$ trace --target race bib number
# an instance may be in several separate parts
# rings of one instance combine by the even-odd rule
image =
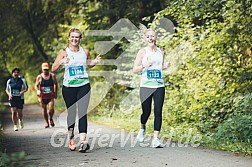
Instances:
[[[79,76],[83,76],[84,74],[84,67],[82,66],[72,66],[74,67],[69,67],[69,75],[72,77]]]
[[[159,70],[147,70],[147,78],[150,79],[161,79],[162,78],[161,71]]]
[[[18,90],[12,89],[12,95],[15,96],[20,96],[20,91]]]
[[[52,93],[52,88],[50,87],[42,87],[42,90],[44,94],[47,94]]]

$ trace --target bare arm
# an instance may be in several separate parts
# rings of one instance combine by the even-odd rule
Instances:
[[[35,90],[40,90],[40,87],[41,75],[38,75],[36,78],[35,86]]]
[[[141,49],[137,54],[134,64],[133,68],[133,72],[136,73],[141,72],[143,70],[142,61],[143,55],[145,54],[143,49]]]
[[[162,69],[166,69],[170,67],[170,62],[165,62],[165,54],[164,50],[161,49],[161,50],[163,57]]]
[[[68,63],[69,61],[68,56],[67,58],[67,54],[65,50],[62,50],[58,55],[55,60],[52,66],[52,67],[51,71],[54,72],[57,70],[58,70],[59,67],[64,63]]]
[[[40,96],[40,86],[41,82],[40,84],[41,79],[41,75],[38,75],[36,78],[35,86],[34,87],[37,93],[37,96]]]
[[[20,93],[20,95],[22,95],[26,92],[28,91],[27,87],[26,89],[23,89]]]
[[[101,58],[99,54],[93,61],[91,58],[90,52],[86,49],[84,49],[85,52],[87,56],[87,66],[91,68],[93,67],[98,63],[99,63]]]
[[[11,94],[7,89],[6,92],[9,98],[7,99],[11,100],[12,99],[12,95]]]
[[[133,70],[134,73],[142,72],[143,69],[147,68],[152,65],[152,62],[149,61],[144,64],[142,64],[142,60],[146,53],[147,52],[143,49],[141,49],[138,53],[135,60]]]
[[[54,87],[55,99],[57,98],[58,86],[57,78],[56,78],[55,74],[52,73],[52,78],[54,83]]]

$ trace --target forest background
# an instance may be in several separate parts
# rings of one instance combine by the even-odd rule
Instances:
[[[133,0],[54,0],[0,0],[0,72],[1,76],[0,85],[0,98],[2,103],[8,100],[5,91],[6,82],[13,67],[19,67],[29,86],[29,90],[26,94],[25,103],[38,103],[34,86],[36,76],[41,73],[41,63],[45,61],[52,63],[60,50],[67,45],[67,35],[70,28],[79,28],[84,33],[81,45],[89,49],[93,58],[98,54],[94,49],[97,41],[113,41],[113,36],[89,36],[84,34],[89,30],[108,30],[122,19],[127,19],[138,28],[140,23],[147,27],[158,28],[157,20],[161,18],[168,18],[174,25],[174,33],[162,32],[157,44],[166,51],[166,61],[171,61],[171,66],[164,77],[166,85],[165,103],[163,110],[163,117],[162,136],[175,141],[182,140],[186,142],[188,135],[200,137],[198,141],[203,146],[231,151],[237,153],[252,154],[252,102],[252,86],[251,82],[252,78],[251,47],[252,35],[252,2],[247,0]],[[122,38],[119,42],[115,43],[113,48],[101,56],[108,64],[103,63],[88,71],[92,73],[99,72],[99,76],[90,76],[90,81],[93,88],[94,97],[102,97],[101,102],[92,109],[89,113],[91,119],[99,123],[123,128],[137,132],[139,125],[139,117],[141,113],[137,92],[139,80],[139,75],[132,73],[133,64],[137,51],[142,45],[140,38],[140,31],[132,35],[132,40]],[[59,89],[59,96],[56,102],[56,109],[64,112],[65,106]],[[150,117],[147,129],[148,134],[152,133],[153,125],[153,116]],[[63,69],[56,72],[61,89],[62,83]],[[120,64],[116,64],[116,59],[123,53],[127,53]],[[132,32],[121,27],[120,31]]]

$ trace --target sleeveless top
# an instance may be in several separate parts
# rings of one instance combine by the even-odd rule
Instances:
[[[47,80],[43,78],[43,77],[41,73],[41,81],[40,86],[41,96],[39,96],[43,99],[51,99],[55,97],[54,87],[54,83],[52,78],[52,74],[50,72],[49,76],[50,74],[50,78]]]
[[[66,52],[68,56],[69,60],[69,62],[65,64],[64,63],[65,70],[64,74],[63,85],[67,87],[79,87],[89,83],[88,74],[86,70],[86,64],[87,56],[83,48],[81,47],[79,47],[79,51],[78,52],[74,52],[72,51],[68,48],[66,48]]]
[[[152,66],[143,69],[141,78],[140,87],[153,88],[165,87],[164,86],[164,82],[162,74],[163,56],[163,55],[160,48],[156,48],[158,49],[154,52],[150,51],[145,48],[146,53],[142,60],[142,64],[144,64],[148,61],[150,61],[152,62]]]

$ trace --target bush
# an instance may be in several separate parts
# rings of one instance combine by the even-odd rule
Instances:
[[[249,144],[252,139],[252,116],[250,115],[243,115],[239,114],[232,117],[227,120],[221,125],[217,128],[217,131],[214,136],[215,137],[217,141],[224,143],[229,142],[233,143],[236,142],[247,143]]]
[[[34,167],[34,165],[29,165],[24,163],[24,162],[26,155],[24,151],[16,153],[13,153],[9,155],[5,153],[0,152],[0,167],[7,167],[5,166],[12,167]]]

